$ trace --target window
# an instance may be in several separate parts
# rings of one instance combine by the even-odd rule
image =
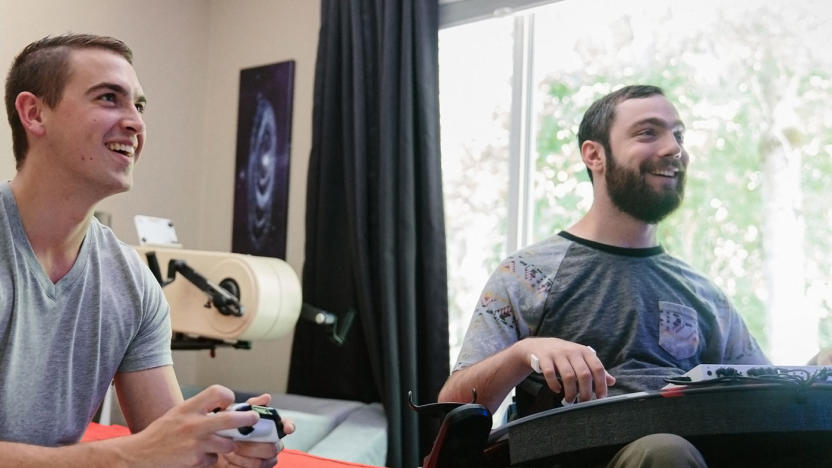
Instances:
[[[832,209],[824,196],[832,182],[832,49],[828,47],[832,5],[822,1],[785,3],[759,0],[743,2],[642,0],[593,2],[565,1],[440,30],[440,98],[448,255],[451,362],[455,362],[467,324],[486,279],[506,254],[552,235],[576,222],[592,202],[591,186],[579,156],[576,133],[583,112],[593,100],[625,84],[646,83],[662,86],[687,125],[686,146],[691,156],[685,202],[680,209],[660,225],[659,241],[674,255],[692,264],[725,291],[771,359],[778,364],[803,364],[822,346],[832,345]]]

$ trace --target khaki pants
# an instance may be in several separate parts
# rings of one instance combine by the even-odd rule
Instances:
[[[638,439],[622,448],[607,465],[607,468],[703,468],[707,466],[701,454],[692,444],[682,437],[672,434],[652,434]]]

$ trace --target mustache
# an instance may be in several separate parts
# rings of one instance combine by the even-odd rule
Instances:
[[[641,165],[640,169],[644,172],[649,172],[669,170],[676,170],[679,174],[683,174],[687,171],[679,159],[672,159],[674,160],[650,161],[644,161]]]

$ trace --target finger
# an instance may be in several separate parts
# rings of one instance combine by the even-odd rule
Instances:
[[[234,460],[230,459],[229,456],[231,454],[225,454],[222,459],[224,463],[221,465],[216,465],[217,467],[221,466],[224,468],[246,468],[246,466],[238,463]]]
[[[225,454],[233,452],[237,449],[237,445],[233,439],[213,434],[206,439],[203,452],[219,454]]]
[[[274,443],[262,442],[239,442],[235,451],[235,454],[246,457],[260,459],[269,459],[276,456],[278,452],[276,445]]]
[[[292,434],[295,430],[295,422],[290,419],[282,419],[283,429],[284,433],[287,435]]]
[[[235,452],[233,453],[227,453],[223,455],[224,460],[228,466],[238,468],[258,468],[262,466],[262,460],[243,456]]]
[[[598,359],[596,354],[591,347],[588,347],[584,354],[584,358],[591,374],[590,377],[593,386],[591,390],[597,398],[602,398],[606,397],[608,392],[607,385],[607,376],[611,377],[606,371],[602,362]]]
[[[199,462],[197,466],[201,466],[212,467],[216,465],[218,461],[219,457],[216,453],[204,453],[198,458],[200,458]]]
[[[250,398],[247,401],[248,404],[253,405],[264,406],[268,406],[271,400],[271,395],[266,393],[265,393],[258,396]]]
[[[578,385],[579,401],[590,401],[593,397],[593,375],[586,361],[586,357],[582,354],[578,354],[570,357],[569,360],[575,374],[576,384]]]
[[[216,432],[220,430],[236,428],[247,426],[253,426],[259,421],[259,414],[254,411],[221,411],[217,413],[208,413],[205,420],[202,424],[207,431],[212,432]]]
[[[183,403],[183,409],[192,412],[207,413],[219,408],[223,409],[234,403],[234,393],[228,388],[216,384],[212,385]]]
[[[552,362],[545,359],[540,361],[539,365],[542,375],[543,375],[548,386],[554,393],[560,393],[563,391],[561,383],[558,379],[556,368]]]
[[[577,377],[567,356],[560,355],[555,360],[556,371],[560,377],[560,382],[565,401],[572,402],[577,398],[578,390]]]

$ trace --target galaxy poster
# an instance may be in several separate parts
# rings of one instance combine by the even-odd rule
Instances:
[[[286,61],[279,63],[240,70],[240,80],[236,155],[234,214],[232,252],[285,259],[288,200],[290,142],[292,122],[293,89],[295,61]]]

